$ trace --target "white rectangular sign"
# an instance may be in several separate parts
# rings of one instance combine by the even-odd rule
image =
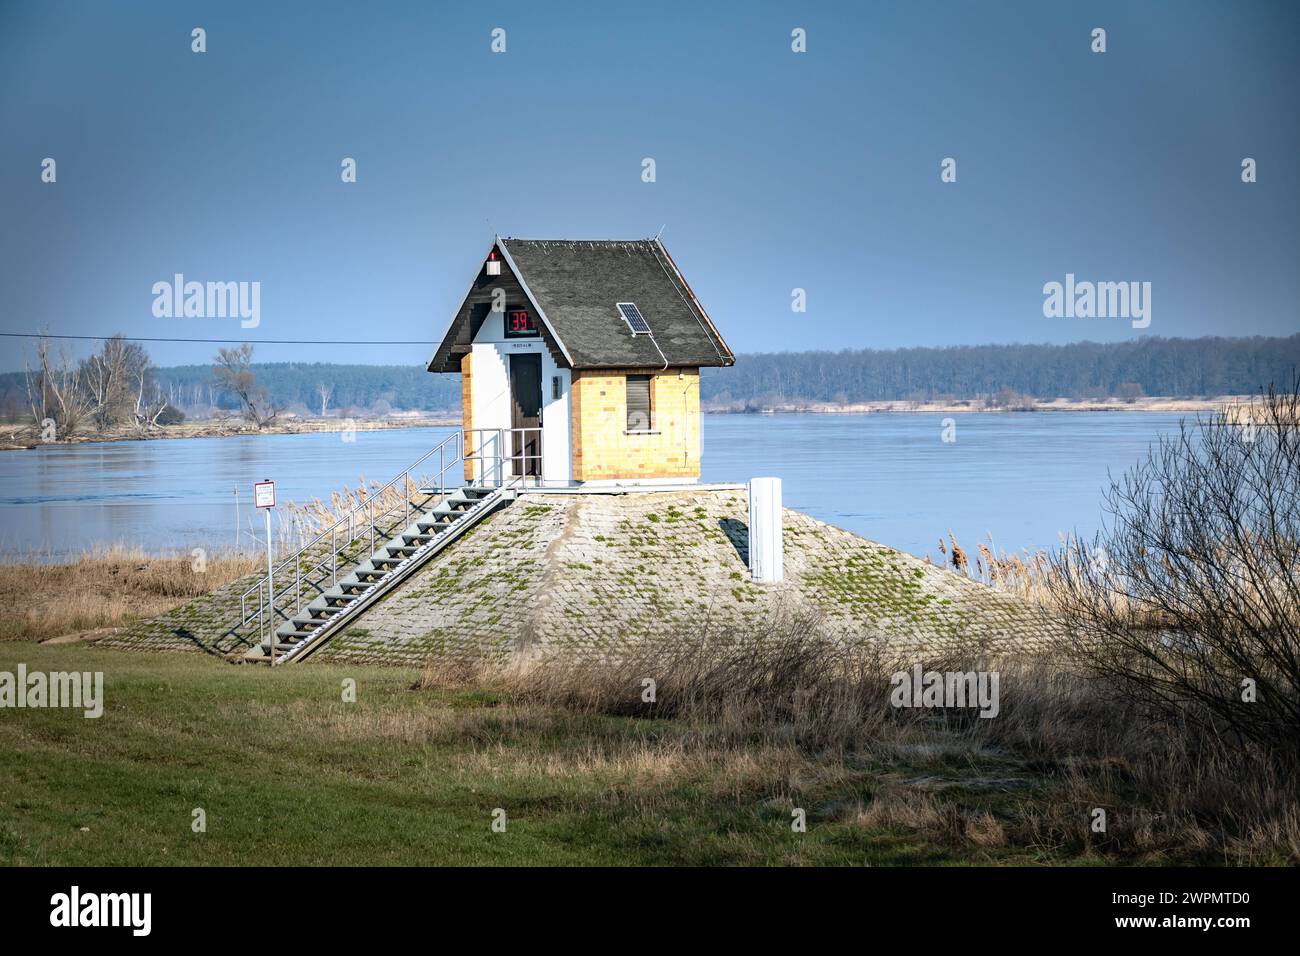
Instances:
[[[275,505],[275,487],[273,481],[263,481],[254,484],[255,500],[255,504],[257,508],[273,508]]]

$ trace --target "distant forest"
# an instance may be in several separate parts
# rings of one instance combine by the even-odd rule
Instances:
[[[390,366],[312,363],[260,363],[252,366],[258,380],[268,391],[275,406],[286,410],[319,414],[322,407],[321,385],[330,391],[324,405],[328,411],[431,411],[458,410],[460,406],[460,376],[453,374],[432,374],[423,365]],[[165,391],[175,393],[182,407],[208,404],[207,388],[211,381],[211,366],[190,365],[156,369],[155,375]],[[232,397],[218,394],[214,396],[218,408],[234,410],[240,406]],[[203,396],[194,401],[196,392]]]
[[[1254,393],[1271,383],[1289,383],[1300,366],[1300,334],[1286,337],[1170,339],[1146,338],[1130,343],[1103,344],[1086,342],[1064,345],[993,345],[891,350],[846,350],[835,352],[768,353],[738,356],[735,368],[703,370],[702,398],[716,404],[804,400],[834,402],[983,398],[1008,390],[1042,399],[1132,397],[1135,385],[1149,396],[1198,397]]]
[[[703,369],[702,398],[707,404],[743,407],[785,401],[859,402],[890,400],[981,399],[1008,390],[1042,399],[1153,396],[1191,397],[1254,393],[1270,383],[1288,383],[1300,367],[1300,333],[1286,338],[1145,339],[1127,344],[996,345],[890,350],[740,354],[733,369]],[[460,403],[459,375],[429,373],[421,366],[384,366],[312,363],[265,363],[252,366],[277,408],[304,414],[319,414],[323,406],[329,414],[400,411],[455,411]],[[200,413],[213,407],[235,412],[239,402],[213,385],[212,365],[190,365],[155,369],[153,374],[169,400],[180,409]],[[0,416],[17,419],[26,416],[25,378],[21,372],[0,374]]]

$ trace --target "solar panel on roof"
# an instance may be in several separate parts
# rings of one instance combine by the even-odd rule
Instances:
[[[620,312],[634,334],[651,334],[651,330],[635,303],[621,302],[616,304]]]

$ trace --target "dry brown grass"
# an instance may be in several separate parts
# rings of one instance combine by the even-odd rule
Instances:
[[[550,656],[542,660],[506,666],[444,662],[427,665],[418,688],[483,687],[519,702],[562,707],[573,712],[649,718],[680,718],[723,738],[751,741],[767,736],[782,743],[793,739],[806,744],[843,744],[880,732],[889,715],[889,676],[902,665],[869,648],[851,649],[841,642],[820,637],[809,621],[794,621],[743,640],[727,633],[644,645],[607,659]]]
[[[874,652],[851,654],[801,630],[757,647],[699,643],[612,661],[543,660],[520,666],[441,663],[428,667],[415,688],[491,695],[497,702],[494,733],[521,718],[543,733],[548,714],[576,712],[632,722],[636,729],[560,757],[539,753],[529,772],[608,776],[612,787],[650,788],[688,781],[721,793],[785,791],[826,795],[816,814],[857,828],[900,831],[930,843],[977,852],[1020,847],[1050,859],[1097,857],[1113,861],[1191,860],[1223,864],[1300,863],[1300,773],[1287,757],[1207,735],[1193,726],[1153,722],[1105,686],[1047,660],[927,662],[935,670],[997,669],[1001,678],[1001,712],[986,720],[970,712],[890,708],[889,675],[900,665]],[[1092,811],[1100,806],[1108,813],[1105,833],[1091,831]],[[656,700],[642,700],[645,677],[656,680]],[[866,788],[869,796],[846,800],[834,795]],[[455,733],[473,733],[458,720]]]
[[[237,554],[208,554],[205,571],[196,572],[192,555],[155,556],[133,549],[114,548],[87,553],[68,563],[0,563],[0,604],[6,611],[0,618],[0,640],[41,640],[113,628],[157,615],[257,569],[259,562],[256,556]]]

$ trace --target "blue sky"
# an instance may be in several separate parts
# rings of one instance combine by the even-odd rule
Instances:
[[[1300,290],[1299,4],[1258,2],[776,4],[67,2],[0,0],[0,324],[8,331],[263,339],[435,339],[444,329],[494,231],[526,237],[637,238],[658,231],[735,351],[1295,333]],[[1123,320],[1044,318],[1042,286],[1069,273],[1083,280],[1152,282],[1152,325],[1139,331]],[[261,282],[261,326],[243,333],[234,319],[155,318],[151,286],[179,272],[194,280]],[[419,363],[432,350],[424,346],[263,345],[257,359]],[[208,361],[213,345],[149,345],[158,365]],[[0,339],[0,369],[21,368],[20,342]],[[1242,157],[1258,160],[1258,183],[1241,183]],[[342,158],[357,159],[358,182],[340,182]],[[1092,28],[1107,29],[1107,53],[1090,52]],[[42,158],[57,159],[57,183],[41,183]],[[939,181],[943,158],[957,159],[957,183]],[[807,313],[790,311],[792,288],[807,289]],[[207,53],[190,52],[193,27],[207,30]],[[791,52],[793,28],[807,29],[807,53]],[[490,52],[494,27],[506,29],[507,53]],[[642,158],[655,159],[657,182],[641,182]]]

